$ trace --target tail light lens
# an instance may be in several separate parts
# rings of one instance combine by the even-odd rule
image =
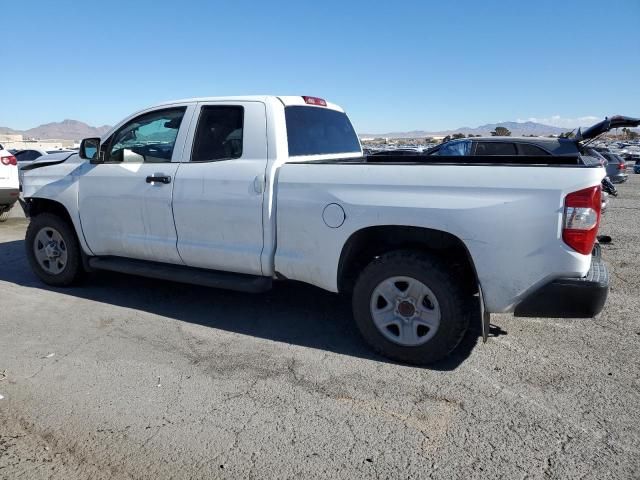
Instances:
[[[621,161],[618,165],[618,169],[622,171],[625,171],[626,169],[626,163],[622,162]]]
[[[3,158],[2,156],[0,160],[3,165],[17,165],[17,160],[15,156],[11,155],[9,156],[5,156]]]
[[[565,243],[578,252],[585,255],[590,254],[592,250],[596,240],[601,214],[601,185],[591,187],[568,194],[565,199],[564,218],[563,231],[562,236]]]
[[[327,105],[326,101],[324,99],[316,97],[308,96],[302,96],[302,97],[307,104],[326,107]]]

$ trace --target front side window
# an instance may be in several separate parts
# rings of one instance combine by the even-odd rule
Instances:
[[[513,155],[517,155],[516,147],[514,143],[506,142],[478,142],[475,151],[475,155],[485,156]]]
[[[191,161],[216,161],[241,158],[243,150],[243,124],[244,108],[239,106],[203,106],[199,118],[194,140]]]
[[[470,150],[471,142],[466,140],[462,141],[455,141],[446,143],[440,147],[436,155],[443,156],[465,156],[470,154]]]
[[[345,113],[322,107],[290,106],[285,108],[285,115],[287,131],[289,156],[319,155],[361,152],[359,141],[354,129]]]
[[[112,137],[107,149],[105,161],[110,162],[143,163],[165,163],[171,161],[177,135],[186,107],[181,107],[151,112],[137,117],[120,128]]]

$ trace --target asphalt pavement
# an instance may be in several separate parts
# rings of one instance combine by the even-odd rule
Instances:
[[[285,282],[267,294],[251,295],[105,273],[92,274],[82,286],[66,289],[46,288],[29,270],[24,253],[25,220],[17,214],[0,227],[0,479],[241,478],[509,478],[551,478],[640,479],[640,297],[638,293],[640,265],[640,175],[631,175],[629,183],[619,186],[620,197],[612,200],[600,231],[614,239],[603,251],[612,273],[611,291],[605,311],[595,319],[517,319],[509,315],[492,315],[492,337],[483,345],[473,329],[451,359],[428,369],[395,364],[370,353],[355,332],[347,300],[309,286]]]

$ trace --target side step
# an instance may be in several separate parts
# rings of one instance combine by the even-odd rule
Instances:
[[[252,275],[217,271],[177,265],[118,257],[91,257],[89,261],[89,266],[94,269],[111,271],[177,282],[252,293],[264,292],[270,289],[272,285],[272,278]]]

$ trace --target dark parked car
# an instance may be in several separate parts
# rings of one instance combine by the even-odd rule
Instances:
[[[633,167],[634,173],[639,174],[640,174],[640,160],[637,160]]]
[[[536,156],[541,157],[541,164],[547,164],[543,157],[570,157],[575,158],[577,163],[592,165],[599,164],[606,167],[608,162],[603,156],[592,147],[588,146],[588,142],[596,138],[614,128],[627,127],[634,127],[640,125],[640,119],[620,116],[612,116],[588,128],[583,132],[579,129],[573,138],[523,137],[500,137],[496,136],[488,137],[475,137],[450,141],[429,150],[426,155],[443,156],[474,156],[478,157],[495,156]],[[608,192],[617,197],[617,192],[609,179],[605,177],[603,181],[602,212],[606,210],[608,202]],[[621,174],[616,162],[615,171],[619,183],[625,172]]]
[[[453,140],[433,148],[426,153],[430,155],[451,156],[463,155],[468,156],[522,155],[537,156],[567,156],[574,157],[581,156],[588,164],[594,159],[585,157],[591,157],[575,140],[563,138],[531,137],[493,137],[481,137]],[[601,156],[595,155],[596,161],[602,161]]]
[[[602,157],[598,153],[592,154],[588,150],[595,151],[594,149],[583,144],[583,141],[590,141],[615,128],[640,126],[640,119],[620,116],[612,116],[582,131],[578,130],[574,138],[523,137],[502,137],[498,136],[484,137],[477,137],[453,140],[437,146],[428,151],[427,155],[456,156],[483,156],[506,155],[551,156],[562,156],[579,157],[583,163],[590,163],[594,161],[602,162]]]

